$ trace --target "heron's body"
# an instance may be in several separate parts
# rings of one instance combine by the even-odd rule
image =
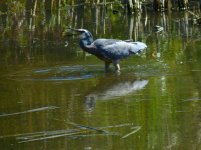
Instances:
[[[131,55],[134,54],[136,54],[142,51],[147,47],[145,43],[139,42],[126,41],[113,39],[97,39],[94,41],[93,42],[93,38],[90,32],[84,29],[73,29],[76,31],[81,32],[80,43],[80,47],[85,51],[89,53],[94,55],[105,62],[105,69],[108,70],[110,64],[113,63],[116,68],[117,72],[118,71],[120,70],[119,61],[124,58],[126,58]]]

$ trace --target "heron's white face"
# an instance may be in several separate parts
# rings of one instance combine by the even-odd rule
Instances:
[[[82,34],[83,33],[90,32],[85,29],[77,29],[69,28],[73,31],[74,31],[78,32]]]
[[[76,31],[83,33],[88,31],[85,29],[76,29]]]

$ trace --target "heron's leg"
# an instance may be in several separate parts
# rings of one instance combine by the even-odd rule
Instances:
[[[109,67],[110,63],[109,62],[105,62],[105,71],[109,71]]]
[[[115,67],[116,71],[120,72],[118,71],[120,71],[120,67],[118,59],[117,61],[114,61],[113,64]]]
[[[115,64],[116,71],[120,72],[118,71],[120,71],[120,65],[119,64]]]

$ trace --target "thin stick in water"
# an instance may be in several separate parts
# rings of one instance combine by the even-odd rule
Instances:
[[[83,133],[83,131],[77,131],[79,132],[69,133],[56,135],[43,137],[40,138],[30,139],[18,142],[19,143],[23,143],[37,141],[43,140],[56,138],[66,136],[71,136],[71,135]]]
[[[87,129],[99,132],[108,134],[110,132],[105,130],[95,128],[90,126],[83,125],[74,123],[72,122],[67,123],[78,127],[81,128]]]
[[[129,133],[123,136],[122,139],[125,138],[126,138],[131,135],[137,132],[141,129],[141,126],[137,126],[139,127],[136,127],[136,129]]]
[[[20,112],[11,113],[5,114],[0,115],[0,117],[4,117],[16,115],[24,114],[29,113],[42,111],[46,110],[50,110],[55,109],[60,107],[52,106],[47,106],[45,107],[44,107],[33,109],[28,110]]]

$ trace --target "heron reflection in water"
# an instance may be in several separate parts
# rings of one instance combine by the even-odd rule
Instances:
[[[86,109],[89,111],[93,110],[93,109],[95,106],[97,100],[104,100],[104,101],[113,99],[121,97],[126,96],[144,88],[148,83],[148,80],[142,79],[133,79],[133,77],[118,76],[118,77],[105,78],[101,78],[99,83],[97,84],[95,88],[92,89],[85,95],[84,100]]]
[[[139,53],[143,51],[143,50],[147,48],[147,46],[145,43],[139,42],[134,42],[130,40],[124,40],[126,41],[115,39],[102,39],[104,38],[96,39],[94,42],[92,34],[87,30],[85,29],[70,29],[72,30],[80,33],[81,34],[80,39],[80,47],[85,51],[96,56],[96,57],[105,62],[105,70],[107,71],[109,70],[109,66],[112,62],[115,67],[116,71],[119,72],[120,70],[120,66],[119,64],[121,59],[123,59],[129,57],[130,55],[134,55]]]

